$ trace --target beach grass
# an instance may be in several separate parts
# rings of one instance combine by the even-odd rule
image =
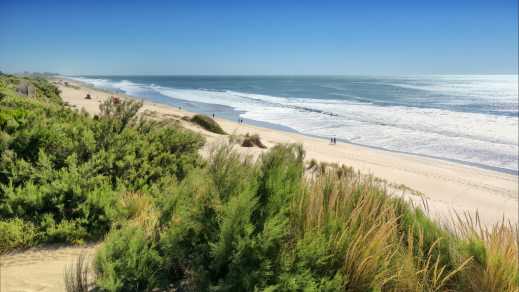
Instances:
[[[65,289],[66,292],[86,292],[91,291],[91,289],[93,282],[90,278],[90,273],[89,260],[84,254],[80,254],[77,258],[75,262],[70,265],[66,267],[64,275]]]
[[[258,134],[254,134],[250,135],[248,132],[243,138],[243,140],[241,144],[242,147],[254,147],[254,146],[264,149],[268,148],[263,144],[260,137]]]
[[[491,226],[480,225],[477,215],[459,214],[449,226],[438,223],[422,209],[391,193],[398,189],[371,175],[364,175],[347,166],[320,163],[316,161],[305,162],[305,152],[301,144],[273,145],[256,160],[233,151],[233,145],[218,145],[205,160],[197,154],[203,143],[201,136],[181,128],[178,124],[148,120],[137,116],[141,104],[133,101],[105,101],[97,118],[69,109],[55,95],[56,89],[45,81],[24,79],[37,88],[45,87],[32,97],[18,95],[15,90],[16,76],[0,75],[0,199],[0,242],[3,249],[53,242],[80,243],[91,240],[104,240],[94,259],[95,288],[108,291],[149,291],[153,290],[204,291],[518,291],[518,225],[507,221]],[[70,286],[85,287],[84,262],[67,272]]]
[[[173,287],[190,291],[210,290],[223,291],[275,290],[380,291],[517,291],[517,228],[505,223],[486,229],[476,221],[460,216],[455,226],[447,227],[434,222],[420,209],[414,207],[402,199],[390,196],[384,183],[346,168],[340,172],[331,167],[310,178],[305,175],[304,152],[299,145],[275,146],[255,162],[234,152],[231,146],[225,145],[212,151],[205,168],[193,172],[179,184],[171,187],[172,196],[155,198],[155,208],[160,214],[146,217],[153,222],[161,222],[152,229],[144,222],[141,229],[134,225],[112,232],[97,257],[98,278],[103,288],[112,291],[132,290],[138,287]],[[134,265],[128,258],[143,258],[142,267]],[[133,278],[131,282],[115,280]]]
[[[192,122],[198,125],[204,129],[210,132],[223,135],[227,133],[220,127],[220,126],[217,122],[210,117],[206,116],[207,115],[196,114],[189,120]]]
[[[228,140],[230,144],[237,144],[241,146],[242,147],[256,147],[264,149],[268,148],[267,147],[262,141],[259,135],[258,134],[254,134],[246,133],[245,135],[241,135],[234,133],[230,135]]]

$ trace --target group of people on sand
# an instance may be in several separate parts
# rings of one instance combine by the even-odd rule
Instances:
[[[331,137],[330,140],[330,144],[335,145],[336,143],[337,142],[335,137]]]

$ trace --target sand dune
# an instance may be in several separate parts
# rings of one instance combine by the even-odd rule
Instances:
[[[328,140],[287,132],[253,126],[215,118],[227,133],[254,133],[259,134],[268,147],[280,143],[302,143],[306,151],[308,159],[343,164],[354,167],[364,173],[374,175],[396,184],[403,184],[424,194],[432,216],[447,222],[454,212],[460,213],[469,212],[473,214],[477,211],[483,224],[492,224],[503,219],[518,222],[518,177],[513,175],[442,160],[407,154],[392,152],[344,143],[330,145]],[[76,82],[68,82],[78,87],[59,85],[64,100],[77,109],[83,109],[93,114],[98,112],[99,103],[112,94]],[[142,111],[147,111],[160,118],[172,118],[180,120],[184,126],[204,134],[209,142],[205,150],[213,144],[226,141],[228,137],[207,132],[181,120],[182,116],[190,116],[192,113],[168,106],[145,101]],[[257,156],[262,150],[258,148],[241,148],[240,151]],[[423,198],[408,196],[419,204]],[[84,98],[88,92],[93,98],[89,100]]]
[[[305,148],[308,159],[349,165],[367,174],[373,174],[395,184],[403,184],[424,194],[423,197],[407,193],[403,195],[418,203],[426,199],[431,213],[435,218],[446,221],[455,213],[479,212],[482,223],[490,225],[503,219],[518,222],[518,177],[503,173],[435,159],[374,149],[350,144],[341,143],[331,146],[327,140],[243,124],[216,118],[226,132],[239,134],[252,133],[259,134],[263,142],[269,147],[279,143],[301,143]],[[64,291],[63,273],[67,265],[73,263],[79,254],[84,253],[91,255],[95,252],[95,246],[83,247],[55,247],[34,249],[2,257],[1,280],[1,291]],[[68,81],[75,86],[66,86],[61,81],[58,85],[62,92],[63,100],[73,107],[83,109],[92,114],[97,113],[100,102],[112,94],[77,83]],[[179,120],[185,127],[201,133],[206,136],[208,143],[202,151],[206,155],[212,145],[227,141],[228,137],[207,132],[180,118],[193,114],[170,106],[145,102],[142,111],[157,118],[169,118]],[[248,148],[238,147],[241,152],[257,156],[264,150],[257,148]],[[87,94],[91,95],[92,99],[84,99]]]

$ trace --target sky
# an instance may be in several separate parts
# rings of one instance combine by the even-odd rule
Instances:
[[[145,75],[162,74],[183,75],[332,75],[451,74],[518,74],[518,31],[517,16],[518,8],[516,0],[396,1],[145,1],[50,1],[0,0],[0,71],[9,72],[32,71],[79,75]]]

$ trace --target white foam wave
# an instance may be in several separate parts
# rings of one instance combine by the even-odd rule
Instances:
[[[428,91],[448,95],[454,95],[463,98],[472,98],[487,99],[491,97],[500,101],[507,100],[517,104],[518,80],[518,75],[443,75],[439,76],[433,76],[427,77],[421,76],[399,78],[402,82],[393,82],[388,84],[393,86]]]
[[[277,124],[292,128],[305,134],[327,137],[333,136],[360,144],[413,153],[458,160],[517,171],[519,143],[518,122],[517,117],[491,115],[480,113],[471,113],[455,112],[439,109],[398,106],[381,106],[364,102],[352,102],[344,100],[293,98],[229,91],[218,91],[190,89],[182,89],[152,85],[137,84],[129,81],[112,82],[104,79],[77,78],[76,80],[89,83],[104,88],[122,90],[131,95],[138,95],[152,91],[168,97],[202,103],[225,105],[242,112],[244,118]]]

